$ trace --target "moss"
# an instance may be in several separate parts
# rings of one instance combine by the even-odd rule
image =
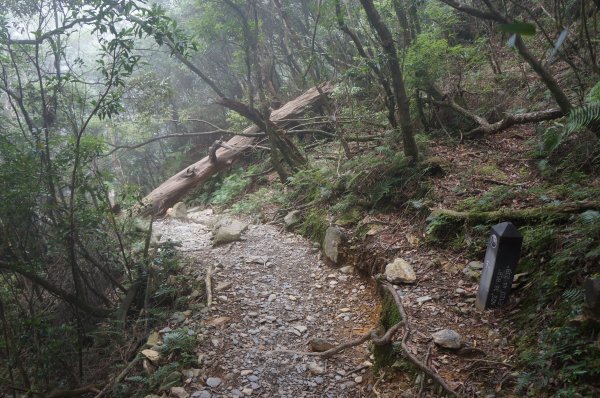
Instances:
[[[326,210],[318,208],[312,208],[308,210],[308,211],[303,222],[298,226],[298,232],[304,236],[318,242],[322,242],[325,236],[325,233],[328,227],[327,214]]]
[[[388,330],[392,326],[401,321],[402,317],[392,297],[387,293],[385,293],[381,302],[382,306],[381,311],[380,323],[384,330]],[[383,368],[390,367],[396,360],[397,356],[392,343],[381,346],[373,345],[374,367],[375,372]]]

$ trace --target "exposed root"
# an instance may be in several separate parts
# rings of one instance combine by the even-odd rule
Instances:
[[[389,283],[384,281],[378,281],[381,287],[389,292],[392,296],[399,312],[401,316],[401,320],[396,324],[389,328],[383,336],[378,336],[377,330],[373,330],[366,334],[349,342],[344,343],[323,352],[305,352],[290,350],[277,350],[269,351],[269,353],[285,353],[326,358],[330,357],[352,347],[357,346],[365,342],[370,340],[376,345],[380,346],[390,344],[392,339],[399,329],[403,327],[406,331],[401,341],[401,348],[405,357],[411,361],[414,365],[441,386],[444,391],[451,396],[460,396],[443,378],[432,369],[426,365],[429,354],[429,350],[428,352],[425,363],[418,359],[408,348],[406,342],[412,332],[409,319],[403,305],[400,297],[393,286]]]
[[[207,308],[209,309],[211,308],[213,299],[212,294],[212,279],[213,267],[214,266],[210,265],[207,270],[205,280],[206,289],[207,301]]]

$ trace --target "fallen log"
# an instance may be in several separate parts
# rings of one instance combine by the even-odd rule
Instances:
[[[515,209],[506,208],[490,211],[467,211],[463,212],[447,209],[433,209],[429,217],[430,220],[437,218],[443,218],[456,221],[477,223],[494,222],[500,220],[525,221],[534,221],[546,218],[562,219],[570,217],[573,213],[579,213],[588,210],[596,210],[600,209],[600,202],[596,201],[583,201],[579,202],[568,202],[556,205],[551,205],[533,208]]]
[[[213,153],[181,171],[168,179],[155,189],[142,200],[144,205],[139,211],[140,215],[162,215],[169,208],[179,201],[190,191],[206,181],[215,174],[231,166],[236,159],[256,142],[257,138],[250,136],[236,136],[228,141],[221,144]],[[270,119],[278,127],[283,128],[291,123],[287,120],[296,118],[312,107],[320,103],[323,97],[331,93],[333,86],[327,82],[310,89],[298,97],[272,112]],[[255,134],[261,132],[257,126],[253,125],[245,129],[242,134]]]
[[[439,239],[447,239],[450,231],[462,225],[467,224],[475,225],[480,224],[490,224],[505,221],[511,221],[519,226],[533,223],[548,219],[558,223],[567,220],[575,214],[581,213],[588,210],[600,210],[600,201],[578,201],[538,207],[519,209],[504,208],[491,211],[457,211],[449,209],[433,209],[427,219],[428,221],[427,234],[432,237]]]

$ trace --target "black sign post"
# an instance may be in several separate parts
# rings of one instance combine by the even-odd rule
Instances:
[[[483,310],[489,308],[498,308],[505,304],[508,300],[521,249],[523,238],[521,234],[513,224],[509,222],[504,222],[493,226],[485,257],[476,303],[478,309]]]

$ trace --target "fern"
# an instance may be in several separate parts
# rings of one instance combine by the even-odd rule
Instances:
[[[570,304],[576,304],[580,303],[583,299],[583,293],[582,289],[576,288],[566,289],[562,294],[562,297],[565,301],[566,302]]]
[[[593,122],[600,120],[600,101],[593,101],[595,102],[588,103],[574,109],[569,113],[566,128],[565,135],[568,135],[581,128],[589,125]]]

